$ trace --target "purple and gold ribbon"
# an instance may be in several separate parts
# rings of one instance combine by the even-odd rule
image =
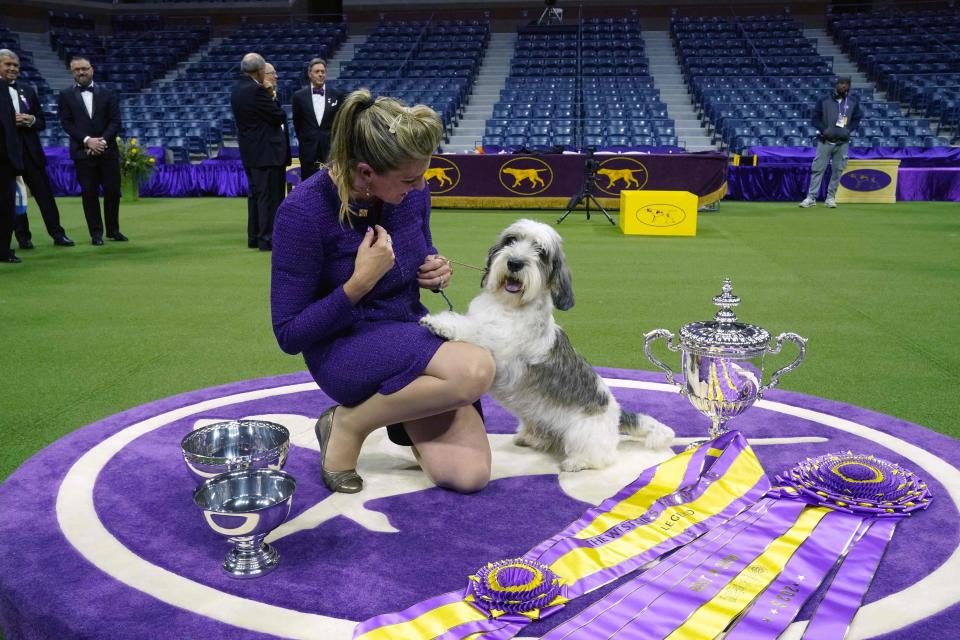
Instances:
[[[586,633],[599,637],[611,637],[630,624],[632,620],[650,607],[669,589],[677,586],[689,578],[696,580],[708,575],[714,578],[729,570],[739,558],[725,551],[739,535],[754,525],[776,502],[771,500],[763,500],[730,520],[727,526],[716,528],[671,555],[633,580],[612,592],[605,598],[544,636],[542,640],[563,640],[580,637]]]
[[[872,581],[879,563],[899,521],[917,511],[928,508],[931,498],[927,485],[911,471],[896,464],[871,455],[858,455],[848,451],[805,460],[778,479],[785,486],[784,495],[812,504],[820,504],[860,517],[869,527],[860,539],[855,541],[836,573],[804,634],[804,638],[843,638]]]
[[[799,504],[771,501],[772,506],[741,528],[735,520],[719,528],[718,535],[727,537],[724,544],[703,546],[701,557],[692,557],[651,578],[644,574],[619,589],[589,610],[602,608],[610,601],[617,601],[603,613],[588,620],[582,615],[545,636],[545,640],[559,640],[563,638],[622,638],[658,640],[665,638],[713,638],[727,627],[731,618],[753,600],[779,571],[799,541],[807,537],[827,510],[822,508],[810,510]],[[638,582],[646,582],[649,586],[645,593],[626,593]]]
[[[779,575],[741,618],[727,635],[724,640],[760,640],[778,638],[794,619],[803,605],[817,589],[850,546],[862,524],[862,520],[854,515],[833,511],[823,517],[813,534],[798,549]]]
[[[399,612],[380,615],[358,624],[353,638],[365,640],[462,640],[498,640],[510,638],[531,621],[555,613],[567,599],[582,595],[683,546],[751,506],[771,488],[755,454],[740,433],[732,431],[691,451],[686,451],[646,471],[632,483],[520,558],[492,563],[469,577],[466,590],[439,595]]]
[[[784,484],[752,508],[726,522],[615,591],[548,634],[543,640],[565,640],[569,638],[692,639],[711,640],[727,630],[726,640],[771,640],[779,636],[825,580],[831,584],[804,637],[820,640],[843,638],[861,602],[898,520],[929,505],[930,498],[926,485],[908,470],[873,456],[860,456],[847,452],[803,461],[779,480]]]
[[[864,597],[874,577],[876,570],[897,525],[897,521],[892,519],[882,519],[869,523],[869,528],[860,540],[856,542],[849,557],[840,567],[806,628],[803,638],[810,640],[823,638],[828,639],[834,638],[841,639],[845,637],[852,620],[862,603]]]
[[[770,485],[754,453],[738,433],[731,437],[721,437],[696,449],[693,455],[680,454],[657,470],[648,486],[619,502],[610,504],[604,503],[595,517],[591,509],[570,534],[555,536],[525,555],[549,566],[567,581],[569,597],[576,597],[604,585],[689,542],[753,504],[766,492]],[[676,479],[684,462],[683,477],[692,480],[692,484],[679,484]],[[690,477],[698,469],[700,475]]]

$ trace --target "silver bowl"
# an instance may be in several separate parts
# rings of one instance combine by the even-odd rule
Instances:
[[[280,555],[273,546],[264,542],[264,538],[288,518],[297,481],[289,473],[272,469],[247,469],[221,474],[202,483],[194,491],[193,500],[203,511],[206,522],[211,529],[235,545],[224,559],[223,568],[233,578],[252,578],[262,576],[276,568]]]
[[[181,440],[181,450],[188,470],[198,483],[222,473],[236,470],[266,468],[280,470],[284,465],[288,454],[290,434],[288,430],[281,425],[272,422],[251,420],[231,420],[208,425],[195,430]]]

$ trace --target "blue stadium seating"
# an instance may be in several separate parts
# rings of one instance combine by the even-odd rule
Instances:
[[[250,19],[193,62],[182,63],[209,42],[211,25],[200,21],[186,28],[146,12],[115,17],[109,36],[93,30],[93,20],[79,13],[49,12],[50,41],[62,57],[81,52],[95,60],[97,79],[121,92],[124,134],[171,148],[179,160],[206,154],[236,132],[227,97],[242,54],[257,49],[278,68],[280,99],[289,114],[289,96],[305,83],[305,62],[314,56],[331,57],[346,37],[346,24],[284,22],[259,24]],[[630,148],[677,145],[676,129],[653,83],[637,19],[582,19],[553,32],[520,28],[504,87],[483,132],[483,145],[535,149]],[[756,144],[813,145],[816,131],[808,122],[810,105],[833,86],[832,60],[818,55],[814,42],[804,37],[798,22],[787,14],[776,16],[673,18],[671,36],[699,116],[714,139],[735,152]],[[833,36],[888,93],[882,101],[870,87],[857,87],[865,117],[853,140],[854,146],[949,146],[940,128],[960,126],[960,70],[956,56],[959,40],[955,9],[887,15],[839,14],[829,18]],[[461,116],[489,40],[489,25],[482,22],[430,20],[381,22],[332,83],[347,91],[361,87],[435,108],[450,131]],[[67,142],[57,123],[55,97],[12,32],[0,26],[0,43],[21,53],[22,78],[37,85],[51,127],[40,136],[46,145]],[[159,80],[178,65],[182,67],[175,81]],[[918,40],[918,31],[936,36]]]
[[[565,29],[552,32],[520,27],[505,87],[486,125],[483,145],[497,147],[582,149],[587,147],[616,149],[676,145],[675,129],[650,75],[638,21],[634,19],[595,18],[583,20],[576,25],[576,30]]]

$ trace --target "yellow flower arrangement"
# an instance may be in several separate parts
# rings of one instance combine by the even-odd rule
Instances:
[[[118,135],[117,143],[120,154],[120,168],[122,180],[131,180],[138,184],[145,182],[156,169],[156,160],[152,155],[141,153],[136,137],[125,141]]]

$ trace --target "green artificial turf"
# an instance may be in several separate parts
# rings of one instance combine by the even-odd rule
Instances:
[[[576,307],[555,315],[576,346],[594,365],[653,370],[643,354],[643,334],[656,327],[677,331],[682,323],[711,319],[723,276],[730,276],[743,303],[736,309],[740,321],[761,325],[772,333],[795,332],[809,338],[806,363],[783,378],[780,387],[872,408],[959,438],[960,346],[953,331],[960,323],[960,208],[954,203],[910,203],[801,210],[792,203],[723,203],[718,213],[701,214],[696,238],[625,236],[601,217],[573,213],[559,226],[573,273]],[[0,264],[3,391],[0,397],[0,479],[7,477],[29,456],[71,431],[122,410],[178,393],[223,383],[302,370],[302,359],[280,353],[271,331],[269,313],[269,254],[245,248],[246,203],[243,199],[146,199],[121,205],[121,222],[130,242],[91,247],[77,197],[58,200],[68,234],[79,243],[73,248],[54,248],[34,207],[30,212],[36,250],[19,252],[22,265]],[[521,216],[554,223],[560,212],[436,210],[432,221],[436,244],[449,258],[481,266],[499,230]],[[479,273],[458,266],[448,294],[460,311],[479,287]],[[792,358],[796,347],[787,343],[782,354],[769,357],[768,372]],[[424,293],[431,310],[446,308],[439,296]],[[680,357],[661,348],[658,353],[678,368]]]

